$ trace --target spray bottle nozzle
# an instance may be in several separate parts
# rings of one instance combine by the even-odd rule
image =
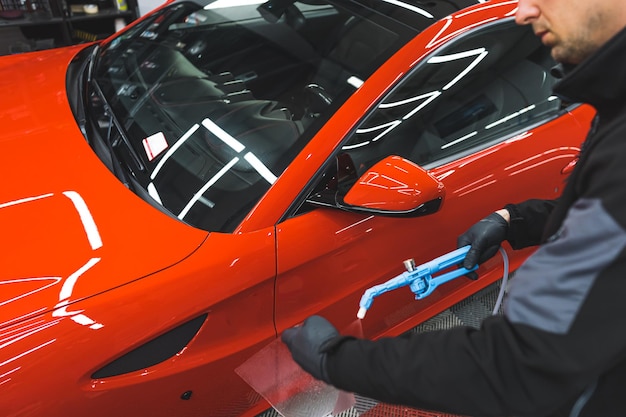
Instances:
[[[437,286],[464,275],[477,269],[479,265],[475,265],[472,269],[467,269],[462,267],[440,275],[436,277],[432,277],[434,273],[439,272],[453,266],[458,265],[463,261],[470,248],[468,245],[434,259],[419,266],[415,266],[415,261],[411,259],[403,261],[407,271],[383,283],[372,287],[366,290],[361,298],[357,315],[358,319],[363,319],[368,309],[370,308],[374,298],[386,292],[408,285],[411,290],[415,295],[415,299],[421,299],[431,294]]]

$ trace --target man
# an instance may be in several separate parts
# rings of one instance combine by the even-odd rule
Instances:
[[[553,57],[569,70],[553,90],[571,102],[587,102],[599,112],[562,195],[557,201],[532,200],[516,205],[509,205],[479,222],[459,238],[459,245],[472,244],[464,263],[466,267],[482,262],[495,254],[501,242],[506,239],[516,248],[540,244],[539,248],[517,271],[506,301],[504,315],[486,319],[479,330],[462,327],[371,341],[341,336],[329,322],[318,316],[309,317],[302,326],[286,330],[282,337],[297,362],[311,374],[339,388],[386,402],[465,415],[496,416],[515,416],[626,417],[626,244],[626,3],[622,0],[520,0],[516,18],[517,24],[531,24],[536,35],[551,49]]]

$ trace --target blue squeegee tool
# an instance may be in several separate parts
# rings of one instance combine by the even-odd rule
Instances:
[[[360,301],[357,316],[359,319],[363,319],[368,309],[370,308],[374,298],[384,293],[404,286],[408,286],[418,300],[427,297],[440,285],[467,274],[477,269],[479,265],[475,265],[472,269],[467,269],[463,267],[459,267],[448,272],[435,276],[432,275],[457,265],[461,264],[470,248],[470,245],[468,245],[443,255],[419,266],[415,266],[414,259],[405,260],[404,264],[406,271],[384,283],[371,287],[365,291]]]

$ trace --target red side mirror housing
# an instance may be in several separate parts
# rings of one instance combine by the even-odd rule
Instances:
[[[421,167],[408,160],[398,156],[389,156],[377,163],[358,179],[342,200],[349,208],[358,208],[384,215],[407,216],[426,214],[437,210],[443,200],[445,193],[444,185],[436,179]]]

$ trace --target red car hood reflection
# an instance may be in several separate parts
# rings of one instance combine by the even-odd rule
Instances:
[[[109,172],[92,151],[77,127],[68,104],[65,89],[65,74],[67,65],[77,49],[41,56],[33,53],[28,59],[18,56],[3,60],[5,66],[0,67],[0,89],[3,93],[0,105],[0,143],[0,173],[2,180],[0,191],[0,328],[55,309],[53,316],[68,316],[77,323],[98,328],[98,318],[72,310],[71,303],[147,276],[172,265],[189,255],[204,241],[207,233],[188,226],[160,212],[129,191]],[[12,79],[6,78],[10,68]]]

